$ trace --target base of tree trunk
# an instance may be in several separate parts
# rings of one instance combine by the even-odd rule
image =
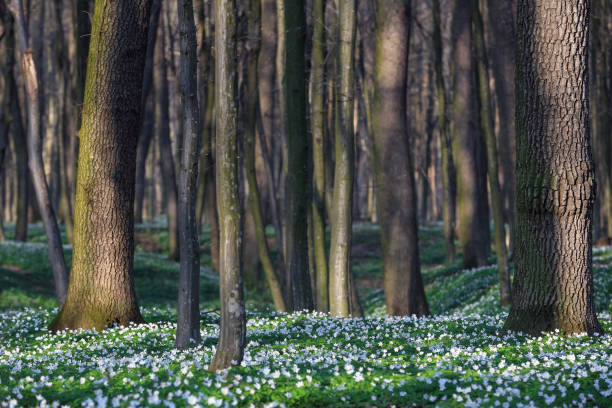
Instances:
[[[579,333],[586,333],[590,336],[597,334],[603,334],[604,332],[594,312],[581,316],[569,315],[553,306],[525,309],[520,310],[516,308],[512,308],[503,328],[503,333],[510,331],[519,331],[534,336],[538,336],[545,332],[552,332],[558,329],[563,335],[569,335]]]
[[[81,329],[85,330],[90,329],[94,329],[101,331],[115,324],[119,326],[127,326],[131,323],[145,323],[138,308],[134,309],[119,311],[112,311],[89,308],[82,308],[83,302],[71,302],[68,298],[66,303],[56,318],[52,321],[48,327],[49,330],[56,331],[67,329],[72,330]]]
[[[215,354],[209,366],[208,371],[214,372],[225,369],[238,364],[242,361],[242,355],[240,350],[223,349],[218,349]]]

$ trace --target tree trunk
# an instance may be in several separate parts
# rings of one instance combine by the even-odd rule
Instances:
[[[337,72],[337,78],[340,84],[337,88],[336,103],[335,168],[331,224],[331,235],[329,269],[329,280],[330,292],[329,299],[330,311],[332,315],[345,317],[350,315],[350,291],[352,228],[352,205],[354,170],[354,132],[353,125],[354,103],[354,60],[356,25],[356,2],[352,0],[339,2],[339,50]]]
[[[313,175],[312,207],[313,263],[316,277],[315,296],[315,302],[316,310],[324,313],[329,312],[329,288],[328,263],[326,251],[325,220],[325,193],[326,189],[325,182],[325,147],[326,131],[325,120],[326,116],[325,93],[326,84],[325,75],[325,0],[314,0],[313,7],[313,28],[311,78],[310,84],[311,88],[311,119]]]
[[[14,38],[12,17],[9,12],[4,2],[0,2],[0,19],[3,29],[0,39],[0,176],[2,179],[2,201],[0,219],[0,242],[4,242],[6,239],[3,222],[6,215],[4,210],[7,205],[5,199],[4,191],[7,178],[6,175],[6,153],[9,146],[9,137],[11,122],[11,101],[12,97],[16,97],[11,94],[11,79],[13,74],[14,58]]]
[[[12,149],[15,153],[16,173],[17,177],[16,184],[17,189],[16,194],[16,215],[14,240],[20,242],[25,242],[27,239],[29,203],[29,182],[28,159],[26,138],[18,96],[11,99],[11,122],[13,138]],[[12,95],[18,95],[17,85],[15,80],[14,73],[8,77]]]
[[[192,0],[177,0],[180,44],[180,75],[179,85],[181,113],[184,132],[178,136],[183,138],[179,178],[178,210],[180,261],[179,289],[176,346],[185,349],[191,342],[200,342],[199,283],[200,268],[199,251],[199,242],[197,231],[195,207],[199,173],[200,135],[200,114],[197,89],[197,43]],[[168,209],[169,218],[171,206],[169,204]]]
[[[485,155],[479,133],[478,124],[477,96],[475,86],[475,68],[472,53],[472,14],[470,0],[456,0],[453,12],[452,32],[453,90],[453,99],[451,130],[453,146],[454,161],[457,165],[457,201],[459,216],[459,237],[463,250],[463,267],[467,269],[486,265],[490,249],[486,179]]]
[[[221,318],[219,341],[215,355],[208,369],[214,371],[227,368],[242,361],[246,339],[246,321],[241,264],[242,226],[242,217],[238,191],[237,114],[236,56],[237,52],[236,35],[236,26],[237,12],[235,0],[215,0],[215,49],[216,109],[216,166],[218,207],[220,228],[220,296]]]
[[[244,145],[245,155],[244,162],[248,187],[248,202],[254,226],[256,237],[259,258],[271,291],[275,309],[279,311],[286,311],[281,282],[271,259],[265,233],[265,227],[262,216],[259,189],[257,182],[255,168],[255,136],[257,120],[257,107],[259,96],[257,89],[258,57],[260,50],[260,38],[261,34],[260,25],[261,15],[260,0],[249,0],[248,21],[248,38],[249,42],[247,60],[247,115]]]
[[[140,124],[140,102],[151,0],[134,3],[120,3],[108,0],[98,0],[95,5],[83,114],[83,120],[80,135],[80,152],[78,162],[73,259],[68,292],[65,305],[50,326],[51,330],[96,328],[100,330],[114,323],[127,326],[131,322],[143,322],[137,303],[133,282],[134,226],[134,181],[137,141]]]
[[[377,17],[375,77],[375,93],[373,103],[374,156],[376,174],[378,214],[381,230],[386,306],[388,315],[416,315],[421,316],[429,314],[420,269],[418,242],[417,201],[411,155],[407,133],[406,102],[408,50],[410,31],[410,2],[391,0],[384,0],[379,3],[377,9]]]
[[[587,61],[589,30],[588,24],[589,1],[559,0],[555,7],[533,0],[518,0],[517,48],[516,117],[517,141],[517,193],[516,269],[510,313],[503,330],[521,331],[534,335],[558,329],[564,334],[581,333],[604,333],[595,313],[593,290],[592,263],[592,214],[595,189],[590,138]]]
[[[11,6],[15,21],[21,57],[21,67],[26,89],[26,93],[28,121],[27,139],[28,157],[28,165],[31,173],[38,205],[42,216],[48,243],[48,252],[54,279],[56,295],[60,306],[64,305],[68,283],[68,276],[59,229],[52,204],[51,199],[42,161],[42,146],[40,120],[40,104],[38,84],[39,77],[30,48],[28,35],[21,0],[13,0]]]
[[[286,301],[289,310],[313,309],[313,302],[308,273],[307,210],[309,204],[308,183],[308,142],[306,108],[307,97],[306,88],[305,46],[306,34],[306,24],[305,5],[303,0],[295,0],[285,4],[285,21],[286,31],[284,96],[282,100],[286,103],[285,109],[287,130],[288,154],[285,209],[287,233],[284,237],[286,250],[286,289],[288,293]]]
[[[487,1],[488,15],[488,31],[491,42],[489,49],[490,53],[491,70],[495,83],[496,102],[498,107],[499,117],[499,132],[498,136],[501,173],[503,177],[502,192],[506,210],[506,218],[510,226],[510,251],[513,247],[513,242],[515,218],[515,175],[516,155],[515,118],[514,74],[515,64],[515,35],[513,5],[513,1]]]
[[[145,114],[153,81],[154,61],[154,56],[156,48],[157,36],[162,0],[153,0],[151,12],[150,24],[147,41],[147,50],[144,69],[141,102],[141,110],[143,113],[143,123],[141,127],[141,134],[138,140],[136,172],[135,223],[142,223],[143,206],[145,186],[145,165],[147,160],[149,149],[153,135],[150,124],[145,122],[151,121],[151,116]]]
[[[179,222],[178,215],[178,196],[174,160],[170,138],[170,132],[169,101],[168,92],[167,69],[165,55],[165,45],[164,36],[160,35],[157,41],[157,49],[155,53],[155,61],[156,71],[154,76],[156,93],[155,104],[156,135],[159,146],[159,151],[162,156],[160,162],[162,175],[166,189],[166,210],[168,233],[168,255],[171,260],[179,261],[179,231],[178,226]]]
[[[472,6],[474,25],[474,33],[477,57],[478,61],[477,65],[479,93],[481,104],[481,130],[483,134],[487,153],[488,176],[494,223],[494,237],[498,268],[499,279],[500,305],[505,306],[510,305],[510,282],[507,251],[506,244],[503,197],[499,182],[497,142],[495,137],[491,96],[489,86],[488,64],[484,34],[484,26],[478,0],[472,0]]]

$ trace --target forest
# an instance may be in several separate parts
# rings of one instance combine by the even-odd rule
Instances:
[[[0,0],[0,407],[269,407],[612,407],[612,0]]]

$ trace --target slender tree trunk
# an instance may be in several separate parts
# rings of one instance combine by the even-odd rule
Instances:
[[[16,30],[20,47],[21,67],[26,89],[26,94],[28,118],[27,142],[28,154],[28,165],[31,173],[38,205],[42,216],[48,243],[48,252],[54,279],[56,295],[60,306],[64,304],[68,285],[68,273],[64,257],[60,233],[52,203],[42,161],[42,143],[40,131],[40,111],[38,82],[39,74],[35,65],[32,53],[30,49],[28,32],[27,32],[21,0],[13,0],[11,6],[15,21]]]
[[[168,92],[167,69],[165,55],[165,45],[164,36],[160,35],[156,43],[155,61],[156,71],[154,76],[156,96],[155,101],[155,117],[156,123],[155,128],[157,140],[159,144],[159,153],[163,156],[160,161],[161,172],[166,190],[166,209],[168,232],[168,246],[169,258],[175,261],[180,259],[179,253],[178,206],[178,196],[174,160],[170,138],[170,132],[169,101]]]
[[[7,178],[6,163],[7,161],[6,152],[9,146],[9,135],[11,123],[11,100],[13,96],[11,93],[11,86],[10,82],[13,74],[14,58],[14,38],[12,17],[4,2],[0,2],[0,19],[3,29],[0,39],[0,176],[2,179],[2,201],[0,219],[0,242],[4,242],[6,239],[3,222],[6,215],[5,208],[7,206],[4,193]]]
[[[495,137],[491,96],[489,86],[488,63],[484,34],[484,25],[480,11],[479,0],[472,0],[472,5],[474,28],[475,45],[478,61],[477,65],[479,93],[481,104],[481,130],[483,134],[487,153],[488,175],[494,223],[494,236],[497,259],[499,279],[500,303],[502,307],[510,304],[510,283],[505,231],[503,197],[499,182],[497,142]]]
[[[356,2],[352,0],[339,2],[339,45],[338,74],[339,87],[337,88],[336,107],[335,163],[334,190],[332,207],[329,276],[330,293],[329,298],[330,311],[332,315],[345,317],[350,315],[350,281],[351,269],[350,265],[352,236],[352,205],[354,170],[354,131],[353,127],[354,99],[354,58],[356,27]]]
[[[558,329],[565,334],[586,332],[590,335],[604,332],[596,316],[594,305],[592,268],[592,216],[595,187],[590,138],[588,91],[588,75],[589,1],[560,0],[554,7],[536,0],[518,0],[517,31],[517,80],[516,84],[517,108],[517,193],[516,269],[511,309],[503,329],[525,332],[534,335]]]
[[[191,341],[200,342],[199,283],[200,266],[199,255],[199,242],[197,231],[195,207],[199,173],[200,135],[200,112],[198,103],[197,84],[197,43],[192,0],[177,0],[179,23],[180,49],[180,76],[179,84],[181,113],[183,125],[183,134],[178,136],[183,138],[179,178],[178,210],[180,261],[179,289],[176,345],[180,348],[186,348]]]
[[[286,289],[288,293],[286,301],[289,310],[313,309],[313,302],[308,273],[307,211],[309,203],[308,184],[308,141],[306,111],[307,94],[306,89],[305,49],[306,27],[305,5],[303,0],[296,0],[285,4],[286,45],[285,50],[285,81],[283,100],[286,104],[285,108],[287,131],[288,153],[285,208],[287,233],[284,237],[286,250]]]
[[[142,215],[145,187],[145,167],[153,134],[150,123],[144,123],[151,121],[151,117],[143,113],[143,123],[141,127],[141,134],[138,140],[136,172],[135,223],[142,223],[143,219]],[[156,51],[157,36],[162,0],[153,0],[150,24],[147,41],[147,50],[144,69],[141,102],[141,111],[146,112],[153,82],[154,60],[154,55]]]
[[[28,156],[27,149],[26,136],[24,129],[22,116],[18,98],[11,98],[11,122],[13,138],[13,142],[12,146],[15,153],[16,172],[17,178],[16,184],[17,189],[16,194],[16,215],[14,240],[20,242],[25,242],[27,239],[29,203],[29,187]],[[18,95],[17,85],[13,74],[7,79],[10,81],[11,95]]]
[[[515,219],[515,173],[516,157],[515,116],[514,73],[515,65],[515,35],[513,5],[513,1],[487,1],[488,15],[488,33],[491,40],[490,55],[491,69],[495,83],[496,102],[498,107],[499,117],[499,151],[501,170],[503,177],[502,191],[507,215],[507,220],[510,225],[510,251],[513,247],[513,242]]]
[[[261,14],[260,0],[249,0],[248,19],[248,48],[247,61],[247,114],[244,147],[245,155],[244,162],[248,187],[248,202],[255,229],[259,258],[269,285],[275,308],[279,311],[286,311],[281,283],[271,259],[265,233],[265,226],[263,222],[260,200],[259,188],[257,182],[255,168],[255,136],[257,120],[257,106],[259,97],[257,89],[258,57],[260,50],[260,40],[261,32],[260,28]]]
[[[218,207],[220,227],[220,292],[221,320],[219,340],[216,353],[208,369],[214,371],[227,368],[242,361],[246,339],[246,321],[241,264],[242,226],[242,216],[238,193],[237,114],[236,53],[237,55],[236,30],[237,11],[235,0],[215,0],[215,47],[216,109],[216,165]]]
[[[384,281],[387,315],[428,315],[429,311],[425,295],[420,269],[418,242],[417,206],[414,176],[407,132],[406,104],[408,49],[410,30],[410,2],[393,0],[382,0],[377,7],[377,17],[375,77],[375,93],[373,103],[374,156],[377,190],[378,216],[381,228],[381,238],[383,254]]]
[[[486,169],[483,165],[486,159],[479,133],[474,59],[472,55],[472,14],[470,0],[456,0],[453,12],[452,33],[452,59],[454,63],[453,76],[453,98],[451,130],[453,142],[454,161],[457,165],[457,201],[459,216],[459,237],[463,250],[463,268],[471,268],[486,265],[490,249],[486,179]]]
[[[315,302],[316,310],[323,312],[329,312],[329,288],[328,263],[326,251],[325,222],[325,145],[326,131],[325,120],[326,116],[325,93],[326,84],[325,75],[325,0],[314,0],[313,7],[313,33],[312,44],[311,89],[311,119],[313,175],[312,208],[313,262],[316,275]]]
[[[136,3],[120,3],[109,0],[98,0],[95,5],[86,89],[84,103],[82,128],[80,134],[80,151],[78,163],[73,260],[66,303],[50,326],[51,330],[96,328],[100,330],[114,323],[121,325],[143,321],[137,303],[133,282],[134,226],[134,182],[137,141],[140,124],[140,102],[151,0],[146,0]]]

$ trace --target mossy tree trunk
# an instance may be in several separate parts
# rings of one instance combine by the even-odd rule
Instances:
[[[242,361],[246,339],[246,320],[241,263],[242,229],[242,221],[241,206],[239,202],[238,181],[237,132],[237,45],[236,32],[237,10],[235,0],[215,0],[215,67],[216,89],[215,107],[216,123],[216,153],[217,203],[219,216],[220,248],[220,296],[221,318],[219,340],[216,353],[208,369],[214,371],[227,368]]]
[[[392,315],[428,315],[429,311],[425,295],[420,269],[418,242],[417,201],[411,155],[407,133],[406,101],[408,53],[410,30],[410,1],[382,0],[377,7],[376,55],[375,62],[375,91],[373,104],[374,160],[376,174],[378,217],[381,228],[381,239],[383,254],[384,284],[387,314]]]
[[[510,282],[505,230],[503,197],[499,181],[498,151],[493,117],[491,95],[489,84],[489,73],[484,33],[484,26],[480,9],[479,0],[472,0],[473,23],[477,58],[478,85],[481,104],[480,118],[481,122],[481,130],[485,141],[487,156],[489,188],[493,213],[494,227],[494,242],[497,259],[499,280],[500,306],[508,306],[510,302]]]
[[[137,142],[141,113],[140,104],[150,11],[152,1],[116,2],[109,0],[97,0],[95,6],[80,138],[75,209],[75,229],[72,266],[66,303],[50,326],[51,330],[96,328],[100,330],[114,323],[121,325],[143,321],[138,306],[133,283],[135,166]]]
[[[432,12],[433,26],[434,66],[437,96],[438,122],[442,163],[442,172],[441,176],[442,186],[442,206],[446,257],[445,261],[447,265],[452,263],[456,256],[455,239],[456,195],[456,171],[453,156],[451,140],[448,127],[448,106],[443,71],[443,55],[441,33],[440,0],[433,0]]]
[[[313,27],[311,77],[310,85],[312,102],[310,115],[311,119],[313,176],[312,177],[313,184],[312,197],[312,229],[313,257],[311,261],[314,265],[315,277],[315,306],[317,311],[324,312],[329,312],[329,288],[328,263],[326,250],[325,221],[325,200],[326,182],[325,175],[326,115],[325,92],[326,87],[325,72],[325,0],[313,0]]]
[[[286,117],[288,160],[286,170],[286,199],[285,203],[286,221],[286,232],[284,236],[286,252],[286,303],[289,310],[312,309],[313,303],[308,265],[307,212],[309,204],[308,183],[308,165],[309,161],[306,105],[307,101],[306,84],[306,58],[305,53],[306,25],[305,4],[303,0],[286,2],[284,11],[286,32],[286,40],[284,64],[285,74],[283,102],[287,104],[284,110]]]
[[[462,263],[464,268],[472,268],[486,265],[490,250],[489,213],[486,180],[486,156],[480,136],[479,127],[478,96],[475,84],[475,61],[472,50],[473,45],[472,34],[472,15],[471,0],[456,0],[453,11],[452,32],[453,92],[451,131],[453,146],[454,161],[457,172],[457,203],[459,219],[459,237],[463,251]]]
[[[24,80],[28,122],[27,137],[28,165],[31,175],[39,210],[42,217],[48,244],[48,252],[54,279],[56,296],[60,306],[64,304],[68,285],[68,273],[63,250],[59,228],[53,207],[42,159],[42,138],[40,122],[41,117],[40,113],[39,70],[35,63],[30,45],[30,41],[21,0],[13,0],[10,7],[15,20],[15,25],[20,51],[20,66]]]
[[[356,4],[355,0],[340,1],[339,8],[339,34],[337,76],[338,84],[335,104],[336,108],[335,163],[332,211],[330,222],[331,228],[331,235],[329,269],[329,301],[330,311],[332,315],[345,317],[350,315],[350,280],[351,268],[350,264],[352,236],[352,207],[354,171],[354,134],[353,123],[354,101],[354,90],[356,19]]]
[[[533,0],[518,0],[516,89],[517,105],[516,127],[517,131],[517,193],[516,268],[511,309],[503,330],[521,331],[534,335],[558,329],[565,334],[586,332],[590,335],[603,332],[596,315],[594,304],[592,266],[592,216],[595,188],[590,135],[587,62],[589,30],[588,20],[590,1],[559,0],[553,8],[546,3]]]
[[[199,243],[195,209],[199,172],[200,138],[200,114],[197,89],[197,46],[193,4],[192,0],[177,0],[180,44],[180,67],[179,84],[181,113],[183,126],[182,146],[178,188],[178,220],[180,263],[177,329],[176,343],[179,348],[186,348],[190,341],[200,342],[199,281],[200,270]]]
[[[279,311],[286,311],[283,290],[277,271],[272,262],[266,237],[260,202],[259,188],[256,177],[255,162],[255,137],[257,121],[257,107],[259,98],[257,81],[258,67],[258,58],[260,49],[261,25],[261,7],[260,0],[249,0],[247,13],[248,13],[247,79],[246,126],[244,144],[244,163],[249,192],[248,197],[250,211],[254,224],[259,258],[271,291],[275,309]]]

